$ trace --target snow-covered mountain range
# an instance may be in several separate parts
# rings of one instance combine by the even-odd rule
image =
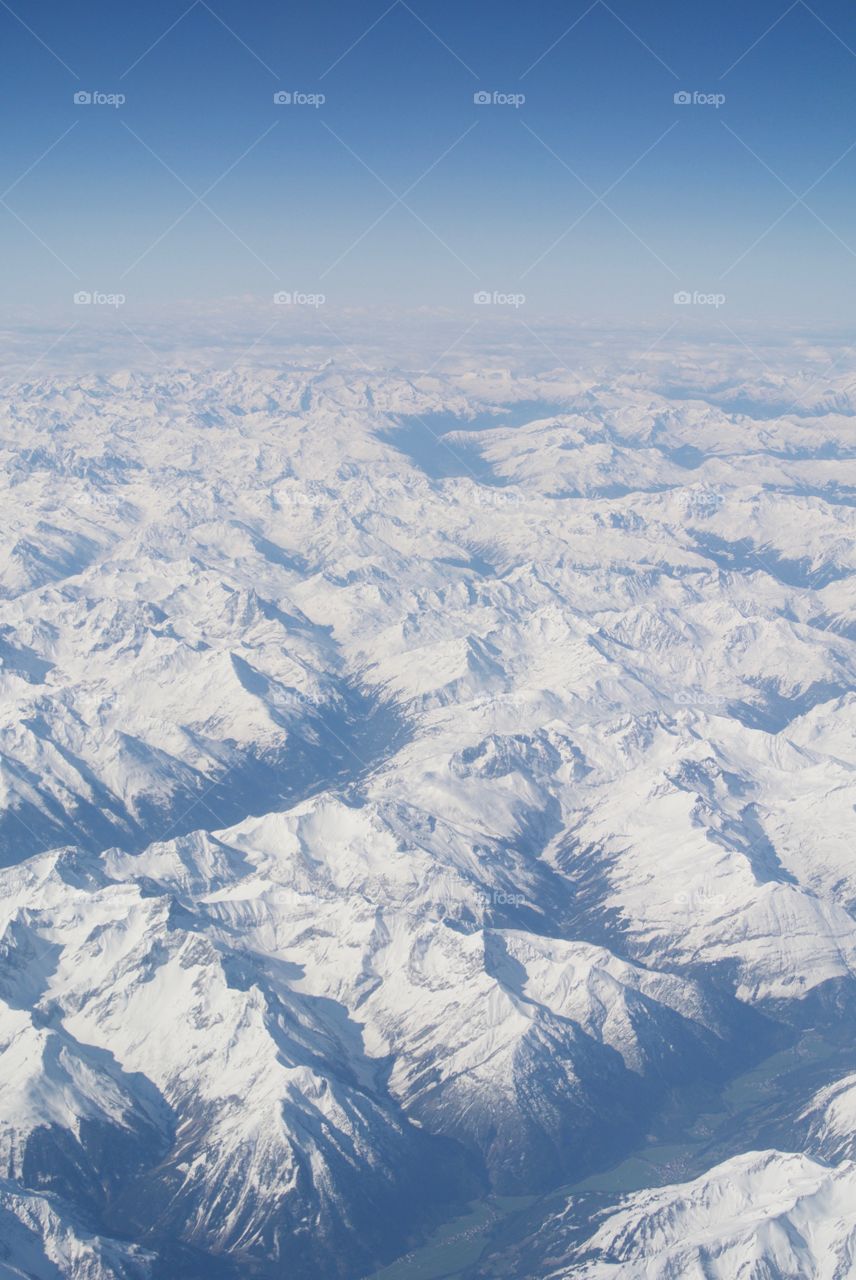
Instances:
[[[328,364],[309,367],[41,378],[3,392],[0,624],[0,1277],[148,1280],[366,1276],[412,1250],[471,1202],[527,1197],[456,1273],[483,1276],[841,1280],[856,1267],[856,860],[856,651],[853,408],[843,393],[788,407],[789,384],[759,390],[747,376],[690,394],[684,377],[518,376],[494,367],[418,377]],[[585,1189],[585,1181],[633,1156],[678,1113],[697,1146],[632,1188]]]
[[[691,1183],[634,1193],[612,1209],[593,1213],[580,1242],[580,1221],[573,1222],[576,1205],[539,1225],[535,1237],[518,1246],[494,1252],[483,1266],[482,1275],[549,1280],[727,1280],[742,1276],[766,1280],[842,1280],[856,1270],[856,1224],[853,1205],[856,1194],[856,1165],[848,1161],[832,1169],[801,1154],[767,1150],[734,1157]]]

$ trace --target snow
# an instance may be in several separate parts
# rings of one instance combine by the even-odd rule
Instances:
[[[852,1273],[856,1252],[856,1224],[853,1217],[853,1198],[856,1191],[856,1165],[849,1161],[833,1170],[803,1155],[768,1150],[737,1157],[717,1166],[691,1183],[673,1185],[633,1194],[615,1208],[603,1212],[597,1229],[559,1261],[570,1218],[560,1214],[546,1223],[534,1241],[535,1255],[524,1254],[514,1274],[522,1280],[658,1280],[732,1280],[753,1276],[770,1276],[780,1280],[835,1280]]]
[[[0,1159],[11,1188],[2,1210],[38,1223],[42,1250],[106,1250],[105,1261],[60,1263],[87,1280],[146,1273],[94,1191],[85,1206],[43,1144],[69,1141],[79,1168],[98,1181],[105,1148],[125,1152],[118,1205],[135,1232],[268,1266],[274,1258],[322,1275],[334,1257],[367,1271],[485,1185],[514,1194],[550,1189],[643,1129],[665,1088],[740,1061],[750,1020],[854,986],[854,694],[852,424],[844,400],[818,418],[730,413],[718,393],[690,400],[630,377],[526,376],[486,368],[421,378],[320,367],[45,378],[0,402],[3,469],[0,659],[0,1044]],[[591,1235],[605,1259],[569,1274],[641,1276],[654,1255],[688,1277],[712,1239],[717,1280],[738,1280],[755,1262],[829,1278],[852,1245],[852,1168],[817,1164],[851,1156],[856,1113],[844,1084],[803,1117],[808,1154],[748,1153],[686,1187],[641,1194]],[[413,433],[444,414],[446,443]],[[752,388],[765,405],[784,383]]]

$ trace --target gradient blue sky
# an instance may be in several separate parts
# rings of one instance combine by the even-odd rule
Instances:
[[[398,2],[275,5],[229,0],[155,0],[146,6],[13,1],[0,9],[5,68],[0,87],[4,119],[2,167],[0,225],[5,262],[2,303],[47,308],[67,304],[76,288],[125,293],[131,305],[167,306],[180,299],[270,298],[275,289],[323,291],[331,305],[469,309],[476,289],[525,292],[529,314],[635,321],[667,315],[676,289],[726,293],[729,319],[845,325],[852,319],[856,263],[853,204],[856,144],[856,6],[827,0],[692,3],[670,0],[516,4],[430,0]],[[324,107],[273,105],[277,89],[326,94]],[[77,90],[126,94],[122,108],[74,105]],[[526,94],[523,107],[474,105],[477,90]],[[674,104],[679,90],[725,94],[722,107]],[[622,178],[601,207],[575,174],[598,195]],[[386,214],[396,195],[421,178],[402,204]],[[185,214],[197,195],[222,178],[201,204]],[[818,179],[805,201],[776,221]]]

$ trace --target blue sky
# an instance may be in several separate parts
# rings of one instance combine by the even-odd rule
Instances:
[[[69,304],[76,289],[123,293],[130,304],[156,307],[250,295],[269,300],[276,290],[323,293],[331,306],[472,309],[474,292],[525,295],[527,314],[653,322],[670,312],[675,291],[727,296],[727,320],[846,325],[852,317],[856,264],[856,233],[852,221],[856,144],[856,12],[851,5],[816,0],[697,3],[448,3],[435,0],[282,6],[230,0],[157,0],[146,6],[11,1],[0,13],[6,67],[0,90],[5,121],[0,189],[9,189],[0,208],[4,305],[49,308]],[[75,92],[125,95],[121,106],[74,103]],[[325,96],[323,104],[273,102],[276,91]],[[475,92],[525,96],[525,102],[474,103]],[[677,93],[724,96],[724,101],[674,102]]]

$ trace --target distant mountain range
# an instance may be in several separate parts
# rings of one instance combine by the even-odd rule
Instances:
[[[844,391],[787,412],[788,386],[642,387],[632,375],[571,381],[364,372],[322,368],[41,379],[3,394],[0,595],[0,1277],[42,1280],[356,1280],[416,1251],[475,1202],[493,1207],[483,1239],[442,1274],[514,1280],[841,1280],[856,1273],[856,649],[853,408]]]

